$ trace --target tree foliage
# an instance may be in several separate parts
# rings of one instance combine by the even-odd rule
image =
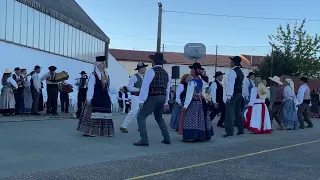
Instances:
[[[257,71],[263,78],[273,75],[281,76],[282,75],[300,76],[315,77],[320,77],[320,64],[319,60],[320,44],[320,38],[317,34],[314,36],[309,35],[305,29],[305,19],[299,26],[297,22],[292,27],[288,23],[285,28],[281,24],[277,29],[277,33],[274,35],[269,35],[270,42],[269,43],[273,50],[264,60],[260,65],[257,70]]]

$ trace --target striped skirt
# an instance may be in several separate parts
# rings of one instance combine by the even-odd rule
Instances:
[[[1,89],[0,104],[0,110],[4,111],[3,112],[7,110],[11,110],[15,109],[15,99],[13,91],[11,87],[4,87]]]
[[[92,106],[90,105],[85,105],[84,109],[82,110],[77,127],[77,130],[85,135],[94,136],[110,136],[108,137],[114,136],[115,132],[114,130],[114,126],[112,118],[112,113],[106,113],[92,112]]]
[[[281,112],[281,116],[283,121],[283,123],[286,129],[297,129],[299,127],[299,123],[297,113],[295,104],[294,100],[290,99],[292,100],[286,100],[283,105]]]

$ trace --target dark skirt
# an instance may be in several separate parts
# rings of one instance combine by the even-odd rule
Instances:
[[[173,129],[178,130],[179,128],[179,124],[181,112],[181,108],[178,103],[175,103],[173,106],[171,117],[170,123],[170,127]]]
[[[211,138],[214,134],[208,109],[205,109],[206,105],[202,103],[206,101],[198,96],[194,96],[186,111],[184,115],[183,122],[183,140],[188,140],[193,139],[199,141],[201,141],[210,140]]]
[[[90,105],[85,105],[85,106],[80,116],[77,128],[78,132],[79,131],[85,135],[94,136],[114,136],[115,132],[114,130],[114,126],[111,111],[110,113],[106,113],[92,112],[92,106]]]

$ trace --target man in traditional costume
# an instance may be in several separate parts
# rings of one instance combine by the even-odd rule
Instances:
[[[55,72],[57,68],[55,66],[51,66],[47,69],[49,69],[49,72],[43,75],[41,79],[41,81],[42,81],[46,80],[47,90],[47,110],[47,114],[58,115],[57,110],[58,93],[59,93],[58,89],[59,89],[58,83],[55,79],[56,75],[56,72]]]
[[[283,96],[283,84],[278,76],[273,76],[275,77],[269,77],[270,81],[271,79],[270,94],[270,103],[269,107],[270,113],[271,122],[273,121],[273,117],[276,120],[280,128],[280,130],[284,130],[285,128],[282,122],[281,115],[280,115],[281,113],[282,105],[284,97]]]
[[[163,53],[155,53],[155,55],[150,55],[149,57],[153,62],[154,67],[150,69],[146,72],[140,92],[139,98],[140,104],[140,110],[137,117],[137,120],[140,132],[140,141],[139,141],[133,145],[138,146],[149,146],[149,143],[146,126],[146,120],[149,115],[153,113],[156,120],[162,133],[164,139],[161,143],[167,144],[171,144],[170,136],[168,132],[167,126],[162,116],[164,109],[169,109],[168,105],[170,89],[171,79],[167,72],[163,69],[162,65],[166,63],[163,57]]]
[[[127,88],[130,93],[131,91],[131,109],[121,126],[120,131],[123,133],[128,133],[128,126],[132,120],[137,114],[139,110],[139,104],[140,104],[139,100],[139,96],[143,80],[145,71],[146,73],[146,67],[149,66],[143,63],[144,62],[139,62],[137,65],[136,69],[138,72],[132,76],[130,77],[129,82]]]
[[[114,131],[114,126],[112,118],[112,113],[111,108],[112,104],[110,96],[110,79],[107,73],[106,68],[106,56],[98,56],[94,65],[94,72],[90,75],[88,85],[88,89],[86,103],[85,107],[80,116],[77,128],[78,132],[79,131],[85,136],[110,136],[108,137],[114,136],[115,132]]]
[[[80,114],[84,106],[85,100],[86,102],[86,98],[88,87],[87,89],[88,84],[88,80],[87,73],[85,71],[81,71],[80,74],[81,76],[78,80],[76,84],[76,86],[78,86],[77,103],[77,112],[76,114],[78,119],[80,116]]]
[[[310,128],[314,127],[313,126],[313,124],[309,117],[308,112],[309,106],[311,102],[310,89],[308,85],[307,86],[308,79],[305,77],[303,77],[300,79],[303,83],[300,87],[298,91],[297,100],[298,112],[298,116],[300,127],[298,128],[303,129],[305,128],[304,121],[306,121],[308,125],[307,127]]]
[[[21,73],[21,69],[18,67],[14,68],[15,74],[12,75],[12,77],[16,82],[18,86],[18,89],[16,89],[14,94],[15,100],[15,114],[18,115],[22,114],[23,112],[23,107],[24,103],[23,98],[23,88],[24,90],[23,83],[23,77]]]
[[[66,81],[68,80],[65,80],[59,83],[60,98],[61,112],[62,113],[69,113],[69,105],[70,107],[69,98],[69,93],[73,92],[73,86]]]
[[[38,107],[39,107],[40,96],[42,96],[41,93],[41,88],[42,84],[41,80],[39,76],[39,74],[41,71],[41,67],[37,65],[34,68],[34,72],[31,76],[31,80],[30,81],[31,87],[30,87],[32,95],[33,102],[32,105],[32,109],[31,114],[34,115],[40,115]]]
[[[248,75],[246,81],[245,79],[244,88],[244,100],[246,102],[244,102],[246,106],[249,102],[250,100],[251,89],[254,87],[255,87],[254,78],[255,80],[255,74],[252,72],[251,71]]]
[[[215,74],[214,79],[215,77],[215,81],[211,83],[210,90],[212,99],[213,107],[211,118],[214,119],[215,116],[219,113],[221,113],[220,118],[220,119],[217,124],[218,127],[224,128],[225,115],[226,105],[225,107],[224,96],[224,90],[222,84],[223,76],[225,73],[220,72],[222,71],[217,71]]]
[[[237,135],[245,134],[244,133],[244,129],[242,121],[241,102],[243,98],[243,92],[242,94],[244,75],[241,69],[241,58],[238,56],[234,56],[236,57],[231,58],[231,64],[232,69],[228,75],[227,92],[226,112],[225,127],[226,134],[222,136],[225,137],[233,136],[234,128],[234,121],[238,129],[238,131]]]

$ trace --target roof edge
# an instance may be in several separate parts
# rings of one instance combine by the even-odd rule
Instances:
[[[56,11],[42,4],[37,1],[33,0],[15,0],[26,5],[43,13],[52,17],[53,18],[63,22],[75,28],[80,30],[97,38],[105,42],[110,43],[110,39],[106,34],[102,34],[97,32],[86,26]]]

